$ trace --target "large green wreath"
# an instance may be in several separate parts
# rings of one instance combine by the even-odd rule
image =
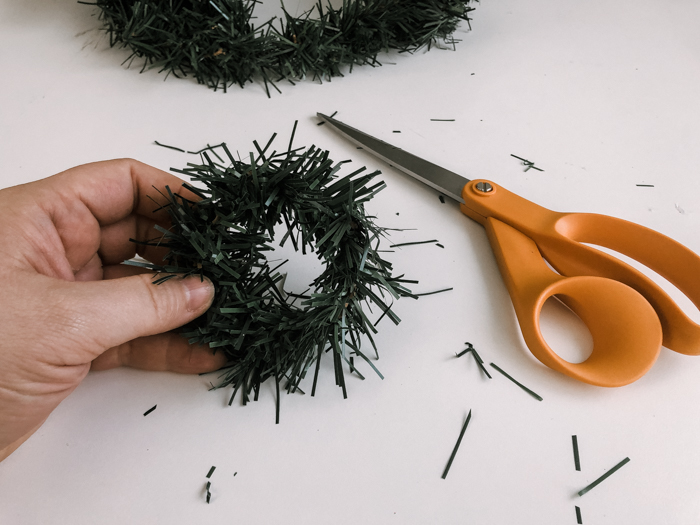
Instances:
[[[287,392],[294,392],[311,367],[315,365],[311,395],[314,395],[322,356],[329,350],[333,357],[336,382],[347,396],[343,366],[364,379],[353,358],[358,358],[382,376],[361,348],[361,337],[367,337],[376,351],[372,336],[380,319],[385,316],[396,323],[400,321],[387,302],[403,296],[417,297],[402,285],[411,282],[392,275],[392,265],[381,257],[379,244],[386,231],[365,213],[364,204],[386,185],[373,179],[380,172],[365,173],[365,167],[340,178],[337,174],[343,162],[334,163],[327,152],[313,147],[293,149],[291,139],[287,152],[270,152],[274,136],[263,149],[254,141],[256,150],[246,161],[233,157],[225,143],[202,152],[202,162],[177,171],[200,183],[186,186],[202,199],[195,202],[169,192],[167,206],[173,223],[172,229],[160,229],[164,237],[145,243],[170,248],[164,265],[137,263],[163,273],[157,283],[179,274],[207,276],[217,288],[214,302],[209,311],[184,330],[192,343],[202,343],[226,354],[231,364],[221,372],[220,383],[214,387],[233,386],[230,404],[240,389],[244,405],[253,391],[257,400],[260,384],[272,376],[277,387],[277,416],[279,420],[279,383],[286,379]],[[283,275],[265,258],[275,240],[275,225],[285,225],[281,246],[289,240],[296,251],[315,253],[324,267],[303,295],[287,294],[278,287]],[[375,304],[379,311],[368,315],[362,305]]]
[[[314,9],[295,19],[283,8],[283,17],[276,26],[274,18],[257,26],[253,23],[253,11],[258,0],[97,0],[93,2],[79,2],[99,6],[101,19],[110,36],[110,46],[128,47],[132,52],[125,62],[138,58],[145,58],[142,70],[153,67],[178,77],[193,75],[199,83],[224,91],[233,84],[241,86],[256,79],[262,80],[269,96],[269,86],[283,79],[293,82],[308,77],[319,80],[342,75],[344,66],[363,65],[381,65],[377,57],[380,52],[394,49],[403,52],[413,52],[425,46],[446,44],[453,47],[456,41],[452,35],[461,19],[468,22],[471,0],[345,0],[340,8],[326,7],[319,1],[315,18],[310,17]]]

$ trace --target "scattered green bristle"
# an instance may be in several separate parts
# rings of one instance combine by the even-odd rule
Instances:
[[[457,441],[454,447],[447,464],[444,470],[442,475],[442,479],[446,479],[449,471],[460,446],[466,430],[471,418],[471,410],[470,410],[464,423]]]
[[[614,473],[621,468],[631,460],[627,457],[626,457],[607,472],[578,492],[578,496],[582,496],[591,490]]]
[[[490,363],[491,366],[523,390],[539,401],[544,399],[539,395],[519,382],[503,370],[498,366],[493,363]]]
[[[577,436],[576,435],[572,435],[572,442],[575,468],[576,472],[581,470],[578,444]]]

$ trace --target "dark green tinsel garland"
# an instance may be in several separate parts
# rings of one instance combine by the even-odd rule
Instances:
[[[425,46],[445,44],[453,46],[456,41],[452,35],[461,19],[468,22],[472,0],[344,0],[342,6],[336,9],[319,1],[316,7],[316,16],[312,18],[313,9],[296,19],[283,9],[283,17],[276,26],[274,18],[257,26],[253,23],[253,11],[258,0],[97,0],[93,2],[81,2],[98,7],[112,46],[128,47],[132,52],[125,62],[135,58],[144,58],[142,71],[151,67],[175,76],[193,75],[199,83],[224,91],[234,83],[243,88],[246,83],[261,79],[269,96],[269,87],[284,79],[292,82],[309,77],[320,80],[342,75],[342,67],[357,65],[381,65],[377,57],[380,52],[392,49],[402,52],[413,52]]]
[[[186,186],[202,200],[191,201],[168,191],[166,205],[172,220],[172,229],[160,229],[164,237],[145,243],[170,249],[163,265],[135,263],[163,273],[155,283],[174,277],[172,273],[207,276],[216,287],[215,301],[207,313],[185,328],[185,335],[193,343],[207,344],[216,351],[223,351],[230,360],[215,388],[233,386],[230,404],[240,389],[244,405],[253,393],[256,400],[261,382],[274,377],[277,389],[277,416],[279,420],[279,387],[284,379],[287,391],[292,393],[314,365],[312,396],[315,392],[321,358],[329,350],[332,355],[337,383],[346,395],[344,366],[363,378],[353,358],[361,358],[381,377],[371,360],[361,349],[361,337],[366,337],[377,351],[372,335],[380,318],[386,316],[396,324],[400,321],[387,302],[403,296],[417,297],[402,285],[411,282],[392,274],[392,265],[380,256],[379,244],[386,231],[365,213],[364,204],[386,185],[374,179],[379,172],[366,173],[363,167],[339,179],[337,175],[342,163],[334,163],[327,152],[313,147],[293,149],[291,139],[286,152],[270,151],[274,136],[263,149],[254,141],[255,151],[245,160],[234,158],[225,143],[202,152],[202,162],[178,171],[201,184]],[[284,224],[280,245],[290,241],[296,251],[315,253],[325,268],[302,295],[287,294],[278,287],[283,275],[265,259],[275,240],[275,225]],[[376,304],[382,315],[372,323],[362,306]]]

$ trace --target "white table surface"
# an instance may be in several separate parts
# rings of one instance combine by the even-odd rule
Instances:
[[[399,271],[419,280],[417,293],[452,286],[454,291],[396,304],[402,322],[397,328],[383,321],[378,339],[384,381],[368,372],[366,382],[347,375],[349,398],[344,400],[326,360],[316,396],[282,395],[281,424],[274,425],[274,386],[266,382],[257,403],[227,407],[229,389],[207,392],[208,378],[123,369],[91,374],[32,438],[0,465],[0,524],[215,524],[230,523],[385,524],[575,524],[578,505],[585,524],[700,524],[700,357],[686,357],[664,349],[652,370],[638,382],[622,388],[604,389],[575,382],[540,365],[524,346],[509,298],[482,228],[429,191],[316,124],[315,113],[338,111],[337,118],[470,177],[488,177],[528,199],[555,210],[599,212],[625,218],[663,232],[700,253],[700,3],[690,0],[661,3],[648,0],[483,0],[473,13],[472,31],[460,30],[457,49],[387,57],[384,67],[363,67],[331,82],[281,85],[282,93],[268,98],[259,84],[216,93],[196,83],[120,66],[128,52],[109,48],[91,7],[68,0],[0,0],[0,187],[39,179],[84,162],[129,156],[164,169],[185,166],[188,156],[152,145],[155,140],[192,149],[223,141],[244,153],[277,131],[283,143],[298,119],[297,143],[330,149],[333,158],[381,169],[388,187],[368,206],[383,227],[418,229],[394,233],[392,242],[439,239],[445,247],[415,246],[389,255]],[[587,335],[575,326],[573,339],[562,334],[568,322],[554,306],[543,317],[547,338],[563,356],[573,359],[585,352]],[[545,398],[540,403],[500,376],[485,380],[471,358],[453,358],[471,340],[487,362],[493,361]],[[447,480],[440,477],[469,408],[474,414]],[[583,498],[575,493],[626,456],[631,462]],[[525,171],[511,153],[535,161],[545,172]],[[574,470],[571,435],[578,435],[582,471]],[[205,475],[213,464],[212,502],[204,503]],[[156,403],[158,408],[146,418],[141,414]],[[289,269],[306,264],[300,255]]]

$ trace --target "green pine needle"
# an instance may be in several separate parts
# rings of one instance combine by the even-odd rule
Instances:
[[[618,470],[628,463],[631,460],[627,457],[621,461],[597,479],[579,491],[577,495],[582,496],[598,485]]]
[[[447,476],[453,462],[460,446],[462,440],[471,418],[472,413],[470,409],[466,419],[461,430],[460,434],[441,477],[445,480]]]
[[[523,390],[539,401],[541,401],[544,399],[542,397],[515,379],[498,366],[493,363],[489,364],[512,382],[518,386]]]

